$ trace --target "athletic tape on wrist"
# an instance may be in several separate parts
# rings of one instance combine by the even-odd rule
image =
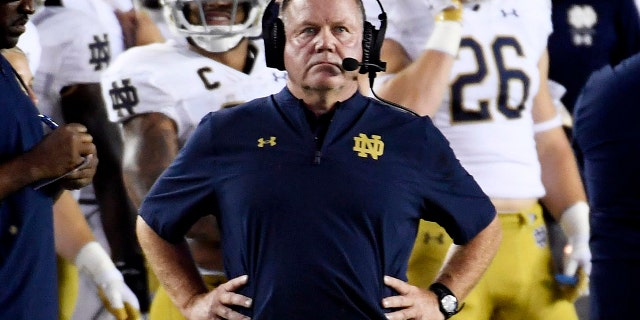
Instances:
[[[95,240],[84,245],[80,250],[76,257],[75,262],[76,267],[82,272],[84,272],[91,276],[94,282],[99,285],[103,285],[112,280],[123,280],[123,276],[117,269],[109,256],[100,244]]]
[[[550,130],[551,129],[562,126],[563,122],[562,117],[560,113],[559,113],[553,118],[539,123],[535,123],[533,127],[534,133],[538,133]]]
[[[588,205],[585,201],[578,201],[564,211],[560,219],[560,224],[567,237],[588,237],[590,233],[589,220],[589,213],[590,209]]]
[[[462,22],[446,20],[441,21],[436,21],[435,24],[434,29],[425,46],[425,50],[434,50],[444,52],[456,57],[460,45],[462,30]]]

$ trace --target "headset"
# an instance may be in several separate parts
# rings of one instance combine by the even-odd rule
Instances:
[[[343,62],[343,68],[348,71],[353,71],[360,67],[359,73],[361,74],[381,72],[386,70],[386,62],[380,61],[380,52],[386,31],[387,21],[386,13],[379,0],[376,0],[382,12],[378,17],[380,21],[380,29],[376,29],[369,21],[364,22],[362,46],[363,51],[362,63],[352,58],[346,58]],[[263,26],[263,38],[265,45],[266,66],[283,71],[285,70],[284,59],[284,50],[286,38],[284,30],[284,25],[282,21],[279,17],[279,4],[271,0],[264,13],[262,22]]]
[[[377,72],[382,72],[386,71],[386,62],[380,60],[381,49],[385,35],[387,24],[387,16],[381,3],[380,0],[376,0],[381,10],[381,14],[377,17],[380,21],[380,28],[376,29],[369,21],[364,22],[362,46],[363,52],[361,62],[349,57],[344,59],[342,63],[342,68],[347,71],[354,71],[359,68],[359,74],[368,74],[369,82],[372,94],[379,100],[389,106],[401,111],[417,116],[420,116],[413,111],[405,107],[382,98],[377,95],[373,89],[373,84]],[[262,20],[263,34],[262,34],[265,46],[265,57],[267,66],[278,70],[285,71],[284,54],[284,50],[286,38],[285,34],[283,21],[278,17],[279,13],[279,4],[275,0],[271,0],[266,9]]]

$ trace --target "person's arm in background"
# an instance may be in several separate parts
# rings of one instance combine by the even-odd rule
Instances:
[[[141,312],[148,312],[149,298],[145,264],[143,256],[135,235],[135,218],[137,213],[125,190],[122,172],[122,138],[116,123],[109,122],[99,83],[86,83],[65,87],[61,92],[61,103],[63,116],[66,122],[76,122],[84,124],[92,135],[101,160],[96,172],[93,185],[100,210],[103,226],[111,251],[111,255],[117,266],[123,273],[126,283],[136,294],[140,302]]]
[[[134,7],[132,0],[102,0],[112,8],[115,15],[118,20],[121,27],[124,43],[124,48],[129,48],[135,46],[137,43],[137,31],[138,27],[137,12]]]
[[[588,275],[591,268],[589,242],[589,208],[586,201],[586,196],[575,158],[569,142],[562,128],[560,119],[549,93],[547,84],[548,68],[548,55],[545,51],[539,63],[541,79],[540,89],[534,100],[533,115],[536,145],[542,172],[542,180],[547,194],[542,198],[542,202],[560,224],[568,239],[568,244],[572,246],[573,250],[566,259],[564,273],[569,276],[574,276],[578,267]]]
[[[119,320],[132,319],[139,319],[139,303],[133,292],[126,286],[122,275],[117,269],[104,249],[96,242],[93,234],[77,202],[69,191],[64,191],[55,203],[53,208],[54,216],[54,235],[56,251],[62,257],[76,265],[80,271],[88,274],[97,286],[102,300],[107,310]]]
[[[175,122],[164,114],[158,113],[144,113],[135,116],[122,124],[123,130],[125,156],[123,162],[125,182],[130,197],[138,208],[153,184],[174,159],[180,149]]]
[[[453,0],[439,8],[433,8],[437,13],[435,17],[435,27],[425,46],[425,50],[416,60],[411,61],[401,44],[391,39],[384,39],[381,54],[381,60],[387,62],[387,73],[395,75],[391,78],[377,87],[375,91],[380,97],[411,109],[422,116],[427,115],[432,116],[438,108],[449,85],[449,76],[460,44],[462,28],[462,4],[460,0]]]

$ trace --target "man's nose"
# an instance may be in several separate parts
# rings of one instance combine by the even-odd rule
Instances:
[[[316,50],[321,51],[327,50],[331,51],[335,50],[337,40],[335,36],[329,28],[321,28],[317,36],[316,46]]]
[[[31,14],[35,13],[35,5],[34,0],[21,0],[20,5],[19,3],[21,11],[27,14]]]

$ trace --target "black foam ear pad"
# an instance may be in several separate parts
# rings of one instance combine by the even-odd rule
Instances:
[[[263,39],[265,46],[265,53],[266,65],[269,67],[284,71],[285,70],[284,57],[284,50],[286,37],[284,30],[284,24],[281,19],[278,18],[279,10],[279,6],[276,2],[272,0],[267,7],[262,19]]]
[[[367,73],[369,68],[367,66],[368,63],[371,63],[372,55],[372,47],[373,49],[376,41],[375,34],[375,28],[370,22],[366,21],[364,23],[362,44],[362,48],[363,52],[362,57],[362,63],[359,73],[363,74]]]

